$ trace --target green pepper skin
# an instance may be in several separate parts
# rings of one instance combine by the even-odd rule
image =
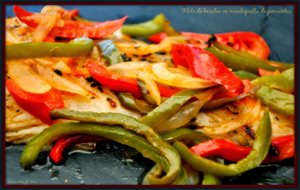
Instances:
[[[261,86],[255,93],[256,96],[266,105],[270,108],[283,114],[288,115],[294,115],[294,105],[295,107],[294,99],[294,95],[282,92],[271,88],[266,86]]]
[[[34,165],[36,159],[39,153],[43,147],[60,138],[66,135],[79,134],[83,134],[96,135],[104,137],[129,146],[134,148],[143,154],[143,156],[152,160],[160,165],[164,167],[168,165],[168,163],[166,159],[160,155],[159,151],[151,145],[148,141],[132,132],[117,126],[110,126],[93,123],[77,123],[73,122],[71,123],[67,123],[54,125],[50,127],[45,130],[28,142],[21,156],[20,161],[21,166],[26,169]]]
[[[217,185],[221,184],[221,180],[216,176],[208,173],[204,173],[203,178],[202,185]]]
[[[269,150],[272,132],[271,123],[268,110],[266,110],[260,123],[258,127],[255,140],[254,139],[253,149],[248,156],[238,162],[234,164],[226,165],[221,164],[197,155],[192,152],[187,146],[180,142],[176,141],[173,145],[179,153],[183,159],[195,169],[202,172],[212,174],[218,176],[233,176],[238,175],[244,172],[254,168],[261,164],[267,154]]]
[[[239,71],[232,72],[241,79],[244,79],[253,80],[259,77],[258,75],[253,74],[253,73],[241,70]]]
[[[182,107],[179,108],[178,111],[164,120],[159,123],[160,126],[162,126],[164,127],[156,128],[156,131],[160,133],[161,132],[169,131],[185,126],[189,121],[190,123],[191,119],[197,115],[202,107],[211,97],[203,97],[200,99],[195,101],[182,106]]]
[[[171,115],[175,113],[179,108],[193,96],[202,91],[199,90],[186,90],[179,92],[174,95],[165,101],[157,107],[152,111],[142,118],[142,122],[146,123],[150,126],[155,130],[155,129],[159,128],[160,124],[160,122],[167,118]]]
[[[200,179],[199,178],[199,172],[190,167],[191,166],[186,165],[182,165],[182,168],[180,174],[177,179],[173,182],[173,185],[195,185],[199,184]]]
[[[160,155],[164,156],[168,162],[168,164],[164,166],[159,166],[163,168],[166,173],[166,175],[160,178],[153,177],[148,179],[151,184],[168,184],[173,182],[176,178],[180,171],[181,161],[180,157],[176,150],[169,144],[165,141],[157,134],[152,130],[152,128],[145,124],[132,117],[117,113],[105,113],[87,112],[83,112],[75,111],[64,109],[55,110],[51,111],[51,118],[61,118],[75,120],[85,122],[92,122],[110,125],[119,125],[123,126],[127,130],[133,131],[145,137],[160,153]]]
[[[46,42],[33,42],[23,43],[8,45],[6,47],[6,60],[17,59],[37,58],[40,57],[75,57],[88,55],[92,50],[93,48],[93,40],[83,37],[81,38],[77,38],[72,41],[68,43]]]
[[[235,54],[224,52],[221,50],[215,47],[211,46],[211,47],[205,49],[208,51],[212,53],[216,56],[228,67],[234,70],[234,71],[243,70],[253,73],[257,74],[258,72],[258,68],[261,68],[267,70],[274,71],[278,69],[277,67],[270,65],[266,64],[263,60],[248,58],[243,57]]]
[[[263,85],[283,91],[293,93],[294,91],[294,68],[291,68],[279,74],[270,76],[263,76],[251,81],[251,85]]]
[[[127,108],[137,111],[141,113],[146,114],[150,112],[154,109],[154,107],[150,105],[145,102],[141,102],[141,100],[136,99],[129,93],[118,93],[118,95],[117,95],[122,105],[126,107]]]
[[[249,53],[245,51],[243,51],[237,50],[229,46],[214,42],[213,41],[213,45],[218,49],[237,56],[244,59],[249,60],[252,62],[260,63],[262,65],[275,66],[277,70],[278,69],[282,71],[287,70],[285,69],[293,68],[294,66],[294,64],[290,63],[281,62],[270,60],[264,60],[260,59]],[[267,70],[269,69],[265,68],[263,69],[267,69]],[[261,68],[263,68],[262,66]]]
[[[172,130],[172,131],[161,134],[162,138],[169,142],[179,141],[184,140],[189,140],[193,142],[196,144],[212,139],[204,133],[200,131],[186,128],[180,128],[178,129]]]
[[[162,14],[156,15],[153,19],[142,23],[134,24],[127,24],[123,25],[122,30],[121,28],[122,33],[132,36],[139,37],[147,37],[154,34],[161,32],[163,30],[163,26],[166,21],[166,19],[164,15]]]

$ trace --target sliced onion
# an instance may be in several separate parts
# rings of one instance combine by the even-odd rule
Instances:
[[[72,73],[72,70],[71,69],[65,61],[61,60],[58,61],[52,65],[52,68],[60,71],[63,73],[67,73],[68,74]]]
[[[45,14],[43,19],[41,21],[38,26],[35,30],[33,34],[33,41],[38,42],[43,41],[48,35],[52,29],[56,24],[60,18],[61,16],[59,13],[55,12],[49,12]]]
[[[152,74],[153,79],[158,82],[165,85],[183,88],[192,89],[201,89],[210,87],[216,85],[215,83],[210,81],[198,78],[186,76],[181,74],[172,72],[170,71],[165,63],[156,63],[151,65],[150,69],[146,69]]]
[[[224,134],[237,129],[243,126],[248,125],[254,121],[259,120],[258,118],[260,114],[261,110],[261,105],[259,101],[255,99],[247,97],[237,102],[232,106],[237,111],[231,111],[225,107],[210,111],[204,112],[199,113],[196,118],[198,119],[193,123],[198,126],[203,127],[204,132],[209,135],[217,135]]]
[[[72,81],[66,77],[63,77],[58,75],[51,69],[47,67],[44,67],[40,65],[36,65],[38,73],[49,83],[52,87],[62,91],[73,93],[81,95],[86,95],[89,93],[85,90],[79,85]]]
[[[144,82],[146,88],[149,93],[149,95],[153,101],[154,101],[156,105],[160,105],[161,103],[161,99],[160,92],[157,85],[153,79],[149,76],[148,72],[144,72],[140,71],[137,74],[137,78],[142,81]]]
[[[160,51],[170,51],[172,43],[186,43],[185,37],[181,36],[171,36],[173,37],[168,37],[163,40],[160,44],[150,44],[142,43],[135,41],[124,41],[118,40],[120,41],[115,41],[115,44],[120,51],[125,53],[129,55],[135,54],[136,55],[145,55],[153,53]]]
[[[137,73],[142,70],[150,64],[147,62],[121,62],[123,63],[116,64],[108,67],[108,70],[112,71],[112,72],[117,74],[123,76],[131,78],[137,78]]]
[[[20,61],[11,60],[6,62],[7,64],[7,75],[14,80],[17,85],[22,89],[27,92],[41,94],[48,92],[51,88],[51,86],[37,74],[34,72],[30,66],[21,61]]]

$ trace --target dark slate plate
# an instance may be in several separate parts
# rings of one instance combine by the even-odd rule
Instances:
[[[293,15],[294,11],[292,6],[201,6],[175,5],[169,6],[161,5],[151,6],[125,5],[103,6],[98,5],[80,6],[73,5],[64,7],[70,9],[76,8],[80,10],[80,15],[88,19],[98,21],[112,20],[127,15],[129,16],[127,22],[138,22],[147,20],[159,13],[164,13],[178,31],[188,31],[204,33],[217,33],[235,31],[252,31],[262,35],[269,45],[272,52],[270,58],[279,61],[294,62],[294,26]],[[63,165],[57,166],[52,165],[47,159],[46,154],[40,155],[40,165],[35,166],[32,170],[28,171],[22,170],[19,165],[19,160],[23,147],[22,145],[6,147],[6,176],[7,184],[138,184],[139,180],[143,175],[154,163],[137,155],[133,160],[125,159],[123,151],[128,148],[116,143],[103,143],[95,154],[90,154],[74,153],[68,156],[67,160]],[[289,184],[293,178],[293,162],[291,162],[285,167]],[[236,178],[232,179],[226,179],[226,183],[237,183],[242,180],[244,184],[258,183],[255,181],[246,180],[246,178]],[[42,6],[22,6],[30,11],[39,11]],[[14,16],[12,10],[12,6],[6,6],[6,16]],[[282,170],[274,170],[275,165],[269,174],[282,172]],[[269,14],[262,11],[269,11]],[[285,183],[284,180],[279,183]]]

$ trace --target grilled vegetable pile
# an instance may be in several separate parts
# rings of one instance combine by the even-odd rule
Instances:
[[[212,185],[221,184],[224,177],[236,176],[265,164],[276,163],[294,157],[294,106],[294,65],[267,59],[271,51],[262,37],[252,32],[235,32],[215,34],[206,34],[176,31],[164,15],[160,14],[145,23],[125,24],[126,17],[110,21],[100,22],[85,20],[79,16],[79,10],[66,10],[58,6],[46,6],[38,13],[31,13],[18,6],[13,6],[16,17],[6,19],[6,141],[14,143],[27,143],[19,161],[23,169],[28,169],[35,164],[39,154],[45,146],[51,145],[49,156],[53,164],[62,164],[68,150],[78,144],[94,143],[105,140],[111,140],[131,147],[144,157],[156,163],[145,175],[142,184],[162,184],[191,185],[195,184]]]

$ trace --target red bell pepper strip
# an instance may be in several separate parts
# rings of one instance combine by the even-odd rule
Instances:
[[[152,35],[148,38],[149,41],[155,43],[159,43],[164,39],[169,36],[164,32],[160,32],[162,33],[159,33]]]
[[[81,37],[83,36],[91,38],[101,38],[112,33],[121,28],[127,17],[128,16],[124,16],[123,18],[111,21],[101,22],[86,22],[71,20],[66,20],[62,19],[54,26],[49,35],[53,37],[72,38]],[[34,14],[27,11],[18,6],[14,6],[14,11],[17,17],[23,22],[29,26],[35,28],[38,26],[39,19],[36,19],[34,15],[43,17],[43,15],[38,13]],[[74,13],[70,12],[69,14],[76,14],[76,11],[73,10]]]
[[[227,140],[221,139],[214,139],[207,141],[191,147],[191,150],[196,154],[200,156],[205,157],[215,156],[223,158],[227,160],[236,162],[240,160],[245,157],[251,152],[252,148],[238,145]]]
[[[232,32],[228,33],[216,34],[217,40],[217,42],[227,45],[229,45],[239,50],[246,51],[256,56],[261,59],[267,59],[270,53],[270,50],[267,44],[263,38],[257,34],[253,32]]]
[[[295,146],[294,135],[288,135],[286,136],[281,136],[273,138],[271,142],[273,146],[274,146],[278,153],[278,155],[271,155],[267,157],[264,161],[266,163],[272,163],[276,162],[289,158],[293,157],[295,154]]]
[[[192,45],[176,44],[172,44],[172,57],[175,64],[181,61],[181,65],[188,65],[189,69],[192,71],[193,75],[205,79],[210,80],[216,83],[224,86],[229,92],[237,95],[243,92],[244,86],[241,79],[240,79],[229,70],[216,56],[209,52]],[[179,57],[179,54],[181,57],[179,61],[175,59]]]
[[[237,162],[245,157],[251,152],[252,148],[238,145],[230,141],[222,139],[213,139],[208,141],[201,143],[190,148],[194,153],[200,156],[204,157],[208,157],[215,156],[223,158],[230,161]],[[294,156],[294,135],[284,136],[276,137],[271,140],[271,143],[275,148],[278,152],[278,155],[268,155],[264,161],[264,163],[272,163],[284,160],[285,159],[290,158]]]
[[[77,135],[73,136],[60,138],[55,144],[52,148],[49,154],[49,156],[52,162],[56,164],[58,164],[62,162],[64,158],[64,153],[66,150],[67,149],[77,144],[82,143],[86,143],[99,141],[104,139],[98,136],[84,135],[80,134],[82,135]]]
[[[164,97],[168,98],[180,91],[182,90],[178,88],[173,88],[166,86],[158,84],[157,85],[157,86],[159,90],[161,96]]]
[[[91,60],[88,60],[86,67],[93,78],[103,85],[107,87],[112,90],[119,92],[130,92],[134,96],[137,98],[142,98],[143,96],[140,90],[136,79],[128,78],[116,75],[107,69],[105,67],[98,64]]]
[[[12,79],[8,79],[7,81],[6,79],[6,87],[17,103],[19,105],[25,110],[29,112],[29,113],[43,121],[43,122],[48,124],[52,124],[52,120],[51,120],[49,112],[54,109],[57,109],[64,108],[64,103],[63,99],[61,95],[57,90],[53,89],[43,94],[36,94],[27,92],[21,89]]]

